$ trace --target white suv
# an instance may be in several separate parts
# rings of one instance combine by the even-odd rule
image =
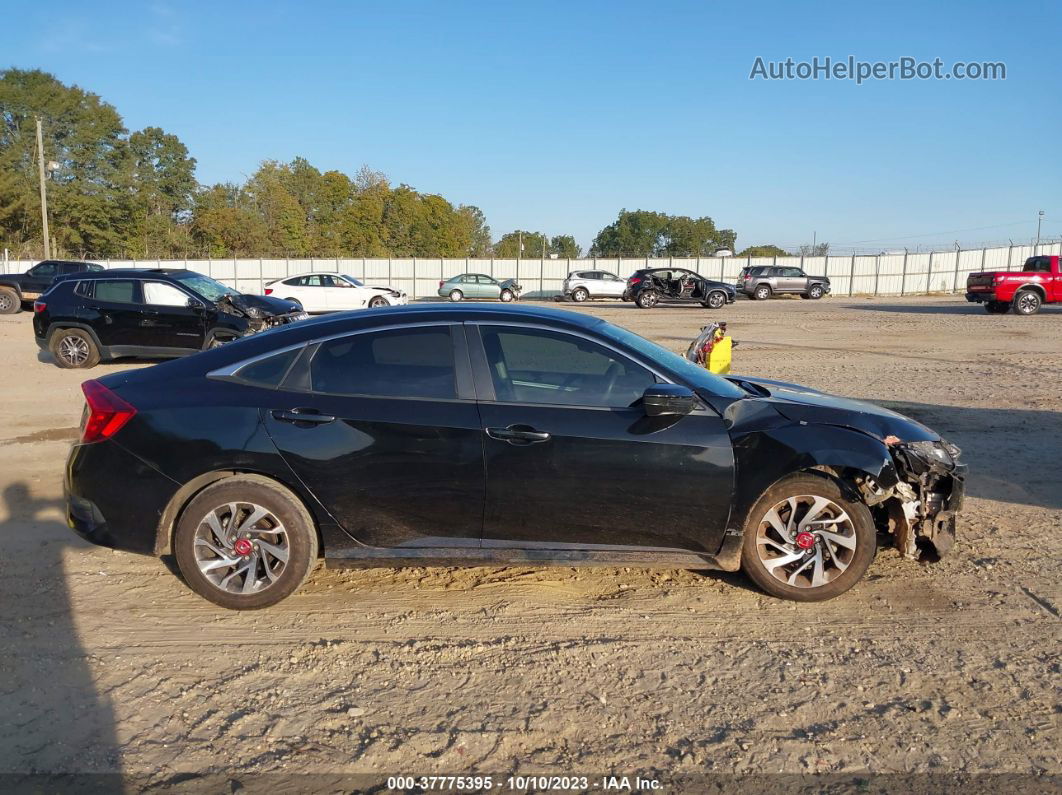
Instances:
[[[590,271],[579,271],[570,273],[563,283],[562,288],[563,295],[576,302],[582,302],[594,298],[622,298],[626,288],[626,280],[622,279],[614,274],[606,271],[592,270]]]

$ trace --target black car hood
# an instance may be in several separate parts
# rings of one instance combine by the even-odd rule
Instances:
[[[245,312],[251,309],[256,309],[261,316],[279,316],[299,311],[299,307],[295,302],[270,296],[263,296],[244,294],[227,296],[221,300],[227,300],[236,308]]]
[[[736,376],[728,376],[728,380],[739,385],[743,382],[757,387],[766,393],[760,398],[768,403],[783,417],[792,422],[846,427],[866,433],[882,440],[892,435],[903,441],[936,441],[941,438],[938,434],[915,420],[868,402],[833,395],[800,385],[767,379]]]

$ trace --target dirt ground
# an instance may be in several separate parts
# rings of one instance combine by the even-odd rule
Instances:
[[[887,405],[922,420],[962,447],[971,471],[958,546],[935,566],[906,562],[884,549],[861,584],[834,602],[798,606],[762,596],[741,575],[631,569],[503,568],[318,571],[302,591],[267,612],[225,612],[194,595],[158,560],[91,547],[66,530],[61,505],[63,464],[81,416],[81,380],[133,364],[107,364],[89,372],[60,370],[37,355],[28,314],[0,317],[0,368],[4,409],[0,450],[0,773],[112,772],[160,789],[195,781],[188,774],[374,774],[483,773],[622,774],[651,771],[666,784],[686,775],[857,773],[1057,776],[1062,773],[1059,688],[1062,539],[1062,310],[1050,307],[1034,318],[998,317],[953,298],[741,301],[720,311],[738,342],[735,371],[798,382]],[[699,306],[641,310],[613,303],[582,308],[680,350],[709,317]]]

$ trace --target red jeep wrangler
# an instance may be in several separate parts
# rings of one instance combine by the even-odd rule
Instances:
[[[1003,271],[972,273],[968,276],[966,298],[970,302],[984,303],[987,311],[992,314],[1004,314],[1012,307],[1017,315],[1032,315],[1039,311],[1043,304],[1062,302],[1062,276],[1060,272],[1060,257],[1056,255],[1028,257],[1021,271]]]

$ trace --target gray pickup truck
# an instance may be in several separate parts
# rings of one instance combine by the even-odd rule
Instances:
[[[830,279],[825,276],[809,276],[800,267],[780,266],[753,266],[742,269],[736,284],[737,290],[756,300],[770,299],[773,295],[798,294],[803,298],[817,300],[830,291]]]

